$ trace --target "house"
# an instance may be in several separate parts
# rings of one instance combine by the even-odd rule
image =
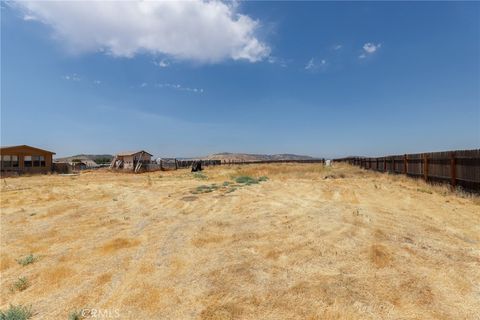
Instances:
[[[151,160],[153,155],[143,150],[138,151],[131,151],[118,153],[114,158],[111,163],[110,168],[119,169],[129,170],[137,172],[144,166],[144,167],[152,162]]]
[[[40,173],[47,173],[52,171],[52,158],[55,153],[50,151],[25,145],[0,147],[0,153],[1,157],[0,170],[2,175]]]

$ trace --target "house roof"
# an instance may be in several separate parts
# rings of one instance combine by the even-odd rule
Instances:
[[[55,152],[50,151],[26,145],[19,145],[15,146],[4,146],[0,147],[0,153],[4,153],[14,149],[28,149],[35,152],[35,151],[39,152],[38,151],[45,153],[55,154]]]
[[[135,154],[142,153],[142,152],[147,154],[151,156],[153,156],[153,155],[143,150],[138,150],[140,151],[126,151],[117,153],[117,156],[130,156]]]

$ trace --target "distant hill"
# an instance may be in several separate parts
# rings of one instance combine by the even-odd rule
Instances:
[[[262,161],[283,160],[311,160],[316,158],[304,155],[288,154],[275,154],[271,155],[263,154],[257,154],[235,153],[229,153],[226,152],[222,153],[218,153],[209,155],[203,159],[222,160],[228,161],[232,160],[241,161]]]
[[[80,155],[76,155],[68,157],[59,158],[55,158],[54,161],[63,162],[70,162],[75,159],[80,160],[92,160],[96,162],[98,164],[102,164],[109,163],[112,161],[113,157],[112,155],[106,154],[94,155],[96,154],[78,154]]]

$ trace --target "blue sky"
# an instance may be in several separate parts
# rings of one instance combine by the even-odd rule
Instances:
[[[27,144],[53,150],[60,156],[82,153],[114,153],[121,150],[144,149],[158,156],[200,156],[216,152],[293,153],[329,157],[352,155],[378,155],[474,148],[480,147],[480,3],[470,2],[374,2],[241,2],[234,4],[210,2],[133,3],[112,7],[111,3],[1,3],[1,145]]]

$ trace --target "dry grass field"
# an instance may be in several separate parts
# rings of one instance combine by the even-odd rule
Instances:
[[[34,319],[67,319],[73,311],[96,309],[97,318],[142,319],[480,319],[480,202],[478,198],[451,193],[444,187],[434,187],[409,178],[365,171],[345,165],[324,168],[320,165],[272,164],[208,168],[201,174],[193,174],[185,170],[134,175],[103,171],[85,172],[77,176],[36,176],[5,179],[1,181],[1,310],[7,309],[9,304],[31,306]],[[246,175],[256,178],[267,176],[258,183],[235,183],[234,178]],[[87,319],[95,317],[90,311],[85,313]]]

